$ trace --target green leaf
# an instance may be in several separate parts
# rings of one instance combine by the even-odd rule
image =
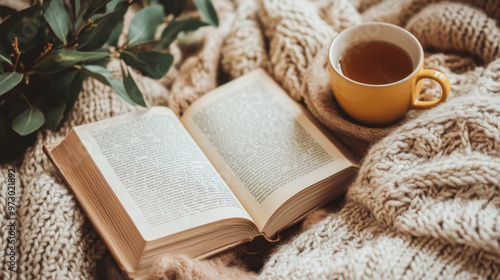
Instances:
[[[16,117],[12,123],[12,129],[18,133],[19,135],[24,136],[30,134],[35,131],[43,125],[45,121],[43,113],[39,109],[34,107],[30,107]]]
[[[120,53],[120,57],[123,59],[126,64],[134,68],[138,69],[142,71],[144,75],[154,79],[158,79],[164,76],[168,71],[173,61],[173,57],[171,54],[154,51],[150,51],[136,52],[127,50]]]
[[[113,72],[109,70],[104,67],[97,65],[85,65],[83,69],[91,72],[99,74],[103,76],[108,76],[112,77]],[[100,79],[98,78],[97,78],[98,80]],[[105,83],[107,82],[102,82]]]
[[[7,54],[4,50],[2,46],[0,44],[0,61],[3,61],[9,63],[11,65],[12,65],[12,61],[11,60]],[[0,66],[1,68],[1,63]]]
[[[13,88],[22,81],[23,76],[21,73],[13,72],[10,72],[6,73],[0,74],[0,96],[7,92]]]
[[[79,37],[77,41],[78,45],[77,49],[82,50],[93,50],[97,49],[101,47],[106,43],[117,26],[118,25],[123,23],[123,17],[127,10],[127,3],[122,2],[116,6],[116,10],[98,18],[93,22],[95,26],[89,30],[80,33]]]
[[[59,72],[47,77],[52,83],[52,85],[50,91],[54,93],[56,95],[50,95],[53,96],[58,96],[59,93],[63,93],[69,90],[70,87],[78,71],[82,71],[79,69],[74,67],[70,67],[72,68],[69,68],[64,71]]]
[[[218,26],[219,24],[219,20],[216,12],[210,0],[193,0],[194,3],[199,11],[201,15],[202,20],[214,26]]]
[[[120,64],[122,73],[124,87],[129,97],[132,98],[135,102],[144,107],[146,107],[146,105],[144,101],[143,96],[140,90],[134,80],[132,76],[129,72],[126,65]]]
[[[67,40],[69,15],[66,11],[65,4],[63,0],[52,0],[46,11],[45,11],[43,15],[46,20],[54,33],[59,40],[65,45],[67,44]]]
[[[43,1],[39,1],[37,2],[41,2],[43,12],[44,11],[46,11],[48,7],[53,0],[44,0]],[[54,0],[54,1],[58,1],[56,0]]]
[[[64,110],[65,112],[66,105],[65,101],[61,99],[45,110],[44,111],[45,124],[49,129],[54,130],[57,128],[60,123],[61,119],[62,121]]]
[[[83,62],[103,59],[108,57],[110,53],[104,52],[86,52],[74,50],[60,49],[55,50],[51,51],[47,54],[33,67],[33,71],[43,73],[60,71],[61,70],[72,66],[78,63]]]
[[[70,0],[70,3],[74,10],[75,19],[76,18],[77,18],[79,14],[80,10],[80,0]]]
[[[81,16],[88,6],[92,0],[80,0],[80,8],[79,12],[80,16]]]
[[[138,105],[146,107],[143,97],[140,95],[129,96],[129,93],[125,89],[124,85],[121,80],[116,78],[112,77],[112,72],[103,67],[94,65],[86,65],[84,68],[87,74],[92,77],[103,83],[112,87],[118,95],[122,97],[125,101],[132,105]]]
[[[186,7],[186,0],[160,0],[161,5],[163,6],[163,10],[167,16],[171,14],[173,14],[175,18],[176,17],[182,13]]]
[[[132,20],[130,25],[128,37],[128,45],[136,45],[154,38],[154,35],[158,26],[162,24],[164,16],[163,9],[158,5],[152,5],[138,11]]]
[[[82,70],[78,70],[72,81],[71,85],[68,91],[65,92],[66,108],[66,113],[68,113],[74,106],[74,105],[78,99],[78,96],[82,88],[83,82],[86,77],[87,77],[86,73]]]
[[[128,4],[126,0],[111,0],[106,6],[106,13],[109,13],[114,11],[122,7],[123,3],[124,4],[127,6]]]
[[[201,27],[209,24],[194,18],[187,18],[185,19],[177,20],[170,22],[166,28],[162,32],[161,38],[154,48],[156,50],[161,50],[167,48],[177,37],[180,32],[188,32],[196,30]]]
[[[84,9],[83,19],[88,19],[96,13],[108,3],[112,0],[91,0],[89,4]]]
[[[115,48],[118,44],[119,38],[122,33],[124,24],[123,25],[123,21],[122,21],[118,23],[118,24],[114,29],[109,36],[109,38],[106,43],[105,46],[115,46]]]

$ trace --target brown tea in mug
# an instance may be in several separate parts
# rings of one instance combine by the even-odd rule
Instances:
[[[411,74],[414,68],[412,60],[409,54],[402,48],[390,42],[377,40],[372,40],[368,41],[363,41],[355,43],[347,48],[344,52],[339,61],[341,70],[346,77],[359,82],[369,84],[386,84],[398,81],[406,77]]]

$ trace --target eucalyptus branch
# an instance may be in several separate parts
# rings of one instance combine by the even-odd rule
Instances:
[[[0,41],[0,67],[5,67],[0,74],[0,141],[9,145],[0,145],[0,163],[6,157],[20,155],[29,144],[24,137],[33,133],[43,126],[50,129],[56,129],[64,115],[74,106],[82,89],[83,81],[88,77],[93,78],[113,88],[115,92],[131,105],[147,106],[141,92],[130,73],[129,68],[137,71],[150,78],[158,79],[166,75],[174,60],[173,55],[165,51],[170,43],[176,39],[180,33],[193,31],[205,25],[217,26],[218,18],[209,0],[194,0],[194,2],[204,1],[204,5],[196,6],[203,18],[209,21],[194,19],[183,19],[181,15],[186,7],[187,0],[142,1],[138,0],[76,0],[50,1],[34,0],[32,6],[18,12],[14,12],[0,23],[0,31],[8,37]],[[139,8],[133,17],[129,27],[125,44],[119,44],[123,29],[124,16],[131,4]],[[118,78],[105,67],[110,59],[119,59],[122,63],[122,78]],[[158,27],[167,25],[160,38],[156,38]],[[19,104],[28,104],[29,108],[19,113]],[[40,23],[31,25],[29,34],[23,30],[27,23]],[[16,145],[16,149],[8,148]]]

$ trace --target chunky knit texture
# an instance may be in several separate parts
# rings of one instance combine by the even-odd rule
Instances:
[[[500,274],[500,199],[499,195],[500,179],[500,98],[486,95],[473,95],[452,100],[445,105],[423,114],[419,118],[400,127],[393,133],[376,144],[368,153],[356,180],[349,189],[345,206],[280,248],[272,255],[258,278],[263,279],[313,279],[336,278],[413,279],[443,279],[498,278]],[[474,96],[474,106],[465,101]]]
[[[194,260],[181,256],[167,256],[158,260],[151,272],[151,279],[323,279],[328,278],[413,279],[417,278],[436,279],[500,278],[500,9],[500,2],[493,0],[472,1],[406,0],[213,0],[221,20],[221,26],[202,28],[190,37],[172,45],[170,51],[175,55],[174,66],[160,82],[134,75],[150,105],[167,105],[180,115],[194,100],[227,79],[231,79],[262,66],[298,101],[303,102],[316,118],[335,133],[363,159],[358,176],[337,208],[323,208],[313,213],[282,242],[257,255],[248,255],[252,245],[238,248],[207,260]],[[102,274],[105,279],[121,277],[104,245],[67,188],[42,152],[42,145],[61,140],[72,127],[136,110],[121,99],[109,88],[93,80],[87,80],[77,103],[57,131],[42,130],[38,133],[36,143],[26,152],[23,161],[0,165],[0,279],[92,279]],[[329,42],[345,28],[366,21],[382,21],[397,24],[415,34],[425,49],[425,66],[445,73],[452,85],[449,101],[427,111],[412,110],[401,120],[387,127],[369,128],[350,121],[339,108],[331,93],[328,81],[326,53]],[[11,167],[16,169],[16,273],[8,272],[8,231],[7,193],[8,171]],[[439,89],[431,83],[426,83],[420,99],[429,100],[439,95]],[[117,63],[112,63],[109,68],[118,70]]]

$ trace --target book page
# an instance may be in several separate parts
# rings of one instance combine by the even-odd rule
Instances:
[[[182,119],[185,126],[243,204],[260,229],[279,206],[294,195],[309,186],[326,178],[351,164],[308,118],[303,108],[293,100],[262,70],[257,70],[225,85],[206,95],[192,105],[186,112]]]
[[[125,115],[75,128],[76,132],[111,187],[136,225],[145,240],[152,240],[204,224],[227,218],[240,217],[250,219],[248,214],[196,144],[189,135],[173,112],[166,108],[154,107],[150,109]]]

